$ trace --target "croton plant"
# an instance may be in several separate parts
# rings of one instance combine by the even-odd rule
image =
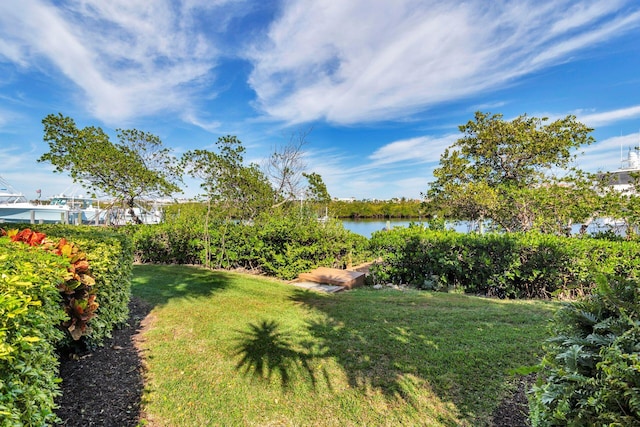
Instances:
[[[79,340],[87,331],[87,323],[95,316],[98,305],[96,299],[95,280],[90,271],[90,266],[85,253],[81,252],[77,246],[63,238],[57,241],[50,240],[45,234],[28,229],[20,231],[16,229],[6,231],[0,228],[0,236],[5,235],[15,242],[19,242],[51,252],[68,259],[69,263],[67,272],[58,285],[65,311],[70,318],[61,325],[68,330],[73,340]]]

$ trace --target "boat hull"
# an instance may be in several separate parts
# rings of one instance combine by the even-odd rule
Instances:
[[[60,223],[67,224],[74,223],[77,219],[78,214],[63,207],[42,205],[26,204],[0,204],[0,222],[9,223],[30,223],[34,224],[43,223]]]

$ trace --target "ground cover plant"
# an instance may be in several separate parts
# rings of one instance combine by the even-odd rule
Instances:
[[[565,425],[594,425],[627,426],[638,425],[640,421],[640,292],[637,279],[611,278],[602,278],[594,292],[582,300],[563,306],[554,318],[553,326],[554,336],[549,341],[542,364],[543,369],[531,399],[531,421],[534,426]]]
[[[155,426],[196,425],[344,425],[489,425],[490,415],[516,380],[515,371],[538,362],[542,344],[547,336],[547,323],[557,304],[543,301],[509,301],[431,292],[362,289],[335,295],[313,293],[275,280],[185,266],[157,266],[143,265],[134,267],[133,294],[154,305],[144,337],[143,353],[147,366],[147,381],[143,404],[146,422]]]

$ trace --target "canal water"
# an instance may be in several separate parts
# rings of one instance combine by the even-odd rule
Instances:
[[[396,219],[388,220],[376,220],[369,219],[357,220],[343,219],[342,222],[345,229],[364,236],[370,238],[373,232],[388,228],[401,227],[407,227],[411,224],[422,224],[427,226],[426,222],[418,220],[400,220]],[[461,232],[468,232],[468,224],[459,224],[455,225],[453,224],[446,227]]]
[[[344,228],[353,232],[364,236],[370,238],[373,232],[388,228],[401,227],[407,227],[411,224],[422,224],[428,226],[427,222],[418,220],[402,220],[394,219],[390,220],[368,219],[358,220],[342,219]],[[587,233],[591,234],[608,230],[612,231],[623,236],[624,232],[610,226],[603,220],[595,220],[589,227]],[[465,233],[470,231],[469,222],[462,222],[458,223],[448,223],[446,228]],[[578,234],[580,229],[580,224],[574,224],[571,228],[571,234]]]

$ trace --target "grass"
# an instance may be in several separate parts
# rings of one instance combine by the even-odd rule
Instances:
[[[332,295],[314,293],[273,280],[232,273],[214,272],[188,266],[145,266],[134,267],[133,294],[153,304],[151,326],[145,333],[144,351],[148,372],[144,404],[148,426],[244,425],[249,426],[375,426],[426,425],[430,426],[489,425],[492,412],[513,384],[515,371],[538,362],[548,320],[557,307],[554,303],[537,301],[504,301],[451,294],[408,291],[363,289]]]

